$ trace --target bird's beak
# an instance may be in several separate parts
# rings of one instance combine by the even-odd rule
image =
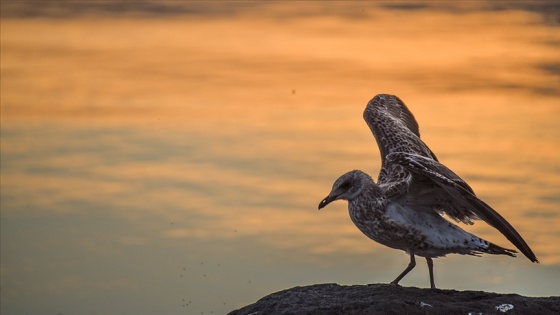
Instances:
[[[336,197],[329,195],[319,203],[318,210],[320,210],[333,201],[336,200]]]

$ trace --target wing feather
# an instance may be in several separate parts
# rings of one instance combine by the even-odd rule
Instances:
[[[533,262],[538,262],[536,256],[521,236],[505,218],[476,196],[473,191],[463,180],[447,167],[440,163],[427,157],[415,154],[399,152],[395,152],[386,157],[388,163],[396,163],[413,173],[429,179],[438,186],[442,188],[445,193],[449,195],[454,202],[463,206],[453,208],[453,212],[450,213],[445,210],[447,214],[456,219],[463,220],[466,218],[480,218],[499,231],[529,259]]]
[[[393,152],[405,152],[414,153],[429,157],[437,160],[436,156],[420,138],[419,126],[414,116],[401,99],[396,96],[388,94],[378,94],[368,102],[363,114],[363,117],[373,134],[377,142],[381,154],[382,166],[385,166],[385,159],[387,155]]]

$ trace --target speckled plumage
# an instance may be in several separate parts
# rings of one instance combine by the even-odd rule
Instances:
[[[477,255],[482,253],[515,256],[516,251],[500,247],[463,230],[458,226],[444,219],[441,214],[445,213],[454,220],[470,224],[476,219],[481,219],[497,229],[533,262],[538,262],[536,256],[515,229],[499,214],[476,196],[472,189],[457,175],[438,161],[435,155],[421,139],[417,122],[412,114],[400,99],[393,95],[381,94],[376,96],[368,103],[364,112],[364,118],[375,138],[381,153],[382,167],[376,184],[370,176],[359,170],[348,172],[336,180],[330,193],[319,205],[319,210],[334,200],[340,199],[349,201],[349,211],[352,221],[366,236],[379,243],[392,248],[406,251],[410,256],[410,264],[392,283],[397,284],[415,265],[414,255],[425,257],[429,266],[431,287],[435,289],[432,258],[444,256],[451,253]]]

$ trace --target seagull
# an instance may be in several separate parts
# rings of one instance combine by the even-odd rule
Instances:
[[[479,256],[485,254],[516,256],[517,251],[499,246],[466,231],[442,216],[444,214],[458,222],[473,224],[473,220],[481,219],[499,231],[520,251],[531,261],[538,263],[538,259],[525,241],[509,222],[487,204],[478,198],[470,186],[449,168],[439,162],[436,156],[420,138],[418,123],[403,101],[396,96],[387,94],[379,94],[369,101],[363,115],[377,142],[381,156],[381,169],[376,183],[369,175],[359,170],[347,172],[335,181],[329,195],[319,203],[319,210],[335,200],[347,200],[351,219],[361,232],[371,239],[388,247],[405,251],[410,257],[410,262],[406,268],[391,284],[397,285],[416,265],[415,256],[424,257],[428,265],[431,289],[436,289],[433,273],[433,258],[443,257],[449,254],[458,254]]]

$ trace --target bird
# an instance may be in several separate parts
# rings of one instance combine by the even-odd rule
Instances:
[[[433,258],[443,257],[449,254],[457,254],[479,256],[483,254],[504,255],[516,257],[517,251],[499,246],[464,230],[456,224],[444,218],[444,214],[456,222],[461,222],[469,225],[480,219],[499,231],[520,251],[532,262],[538,263],[538,259],[526,242],[510,223],[491,207],[479,198],[468,184],[455,173],[440,162],[434,153],[420,138],[419,126],[412,113],[399,97],[388,94],[378,94],[368,102],[363,114],[364,119],[376,140],[381,156],[381,167],[376,184],[371,176],[360,170],[353,170],[342,175],[334,183],[328,196],[319,203],[319,210],[336,200],[347,200],[350,218],[360,231],[374,241],[391,248],[405,251],[410,257],[409,266],[390,283],[396,285],[416,266],[415,256],[424,257],[428,266],[431,288],[436,289],[433,272]]]

